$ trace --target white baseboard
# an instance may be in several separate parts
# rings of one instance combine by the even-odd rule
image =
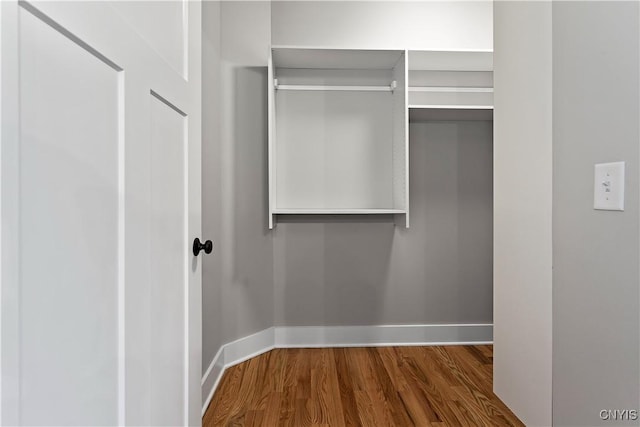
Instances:
[[[430,325],[391,325],[369,326],[328,326],[272,327],[223,345],[214,358],[202,379],[203,416],[209,404],[224,372],[227,368],[275,348],[310,348],[333,347],[390,346],[460,345],[492,344],[493,340],[493,324],[432,324]]]
[[[348,347],[371,346],[390,346],[472,344],[488,343],[492,341],[492,324],[442,324],[440,325],[395,325],[318,327],[314,326],[302,327],[277,327],[275,331],[275,348],[302,347]]]
[[[273,349],[275,340],[274,338],[275,328],[271,327],[229,343],[222,345],[203,376],[201,384],[202,388],[202,401],[203,403],[202,414],[203,416],[222,377],[224,371],[228,368]]]
[[[212,398],[214,393],[217,388],[225,368],[224,367],[224,346],[222,346],[214,357],[207,370],[204,374],[201,381],[202,399],[203,404],[202,413],[203,416]]]

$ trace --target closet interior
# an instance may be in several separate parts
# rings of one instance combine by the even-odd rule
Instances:
[[[392,214],[397,225],[409,228],[410,147],[409,142],[409,123],[421,123],[451,121],[491,121],[493,117],[493,53],[489,51],[440,51],[333,49],[285,46],[271,48],[268,71],[269,146],[268,150],[269,190],[268,225],[274,229],[279,215]],[[484,126],[471,132],[491,132],[491,126]]]

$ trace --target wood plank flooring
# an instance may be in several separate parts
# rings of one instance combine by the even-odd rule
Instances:
[[[519,426],[523,425],[492,391],[493,346],[474,346],[385,347],[359,348],[287,349],[276,349],[245,362],[227,369],[203,419],[204,426],[414,426]]]

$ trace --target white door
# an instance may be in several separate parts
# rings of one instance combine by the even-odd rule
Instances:
[[[200,235],[200,3],[188,1],[152,2],[47,2],[0,1],[0,139],[1,213],[0,304],[0,419],[3,425],[200,425],[201,331],[201,259],[191,253],[192,241]]]

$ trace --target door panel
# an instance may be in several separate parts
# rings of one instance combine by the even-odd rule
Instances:
[[[151,244],[150,256],[151,268],[151,354],[158,356],[151,358],[151,425],[179,425],[183,419],[185,406],[186,354],[183,346],[176,346],[176,343],[184,343],[186,338],[185,305],[188,297],[185,282],[187,274],[187,254],[184,249],[188,244],[186,230],[186,213],[183,207],[186,195],[185,157],[186,153],[186,119],[184,113],[153,92],[151,98]]]
[[[21,296],[20,306],[21,404],[22,424],[117,424],[118,338],[118,282],[121,255],[119,249],[119,181],[119,116],[119,72],[70,38],[28,11],[20,9],[20,41],[20,274]]]
[[[0,218],[0,422],[4,425],[179,425],[200,423],[201,333],[201,267],[190,251],[190,241],[200,236],[200,2],[193,1],[158,2],[134,4],[136,13],[160,19],[141,25],[136,14],[104,2],[31,2],[8,0],[0,2]],[[179,30],[167,28],[168,10],[181,10]],[[152,44],[165,41],[173,53],[159,52]]]

